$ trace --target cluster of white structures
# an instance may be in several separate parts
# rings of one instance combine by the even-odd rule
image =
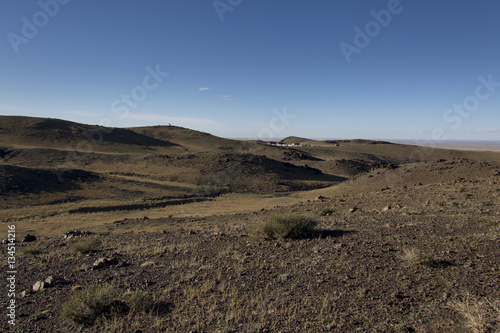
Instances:
[[[272,142],[268,142],[269,145],[283,147],[292,147],[301,146],[301,143],[284,144],[282,143],[274,142],[270,141]]]

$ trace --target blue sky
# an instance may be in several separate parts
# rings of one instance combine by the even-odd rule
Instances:
[[[431,141],[456,140],[500,140],[500,2],[493,0],[476,1],[454,0],[315,1],[295,0],[174,0],[167,1],[95,0],[50,0],[30,1],[4,0],[0,5],[0,114],[51,117],[93,124],[127,127],[168,123],[205,131],[224,137],[268,138],[293,135],[314,138],[349,138],[410,139]]]

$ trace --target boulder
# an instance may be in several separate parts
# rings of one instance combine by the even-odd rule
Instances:
[[[107,258],[103,257],[98,259],[93,263],[92,270],[99,269],[114,265],[117,265],[119,261],[118,260],[116,257],[111,258]]]
[[[28,234],[22,239],[22,242],[32,242],[37,240],[36,236]]]
[[[65,285],[70,283],[70,282],[63,278],[56,277],[52,276],[47,277],[44,281],[37,281],[32,287],[31,292],[35,293],[45,289],[59,285]]]
[[[45,282],[41,281],[37,281],[32,287],[32,292],[34,292],[34,293],[42,290],[46,288],[47,286]]]
[[[51,287],[59,285],[65,285],[69,283],[65,278],[62,278],[50,276],[44,281],[46,286],[47,287]]]

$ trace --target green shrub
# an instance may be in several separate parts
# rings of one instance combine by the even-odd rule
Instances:
[[[70,300],[63,304],[61,312],[61,317],[83,324],[92,324],[96,318],[105,313],[115,312],[119,312],[118,305],[121,303],[118,301],[120,294],[119,290],[115,286],[109,285],[105,285],[103,286],[92,286],[80,290],[76,290]]]
[[[73,243],[72,243],[70,247],[73,252],[78,253],[86,253],[98,250],[101,244],[101,243],[98,239],[94,238],[87,238],[89,239],[84,239],[78,240]]]
[[[152,309],[154,305],[154,299],[152,295],[147,292],[142,292],[136,291],[125,294],[125,301],[130,308],[131,311],[145,313]]]
[[[39,243],[28,246],[20,248],[19,253],[20,255],[24,255],[24,256],[40,254],[42,252],[43,248],[43,246]]]
[[[264,238],[277,239],[299,239],[304,237],[311,233],[318,222],[305,216],[285,215],[273,215],[262,219],[258,223],[254,224],[250,231],[251,236],[256,239]]]

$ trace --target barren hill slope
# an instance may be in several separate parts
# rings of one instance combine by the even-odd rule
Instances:
[[[36,327],[39,331],[143,331],[210,332],[220,331],[355,332],[469,332],[473,328],[492,328],[481,332],[498,332],[500,241],[500,176],[498,163],[458,158],[403,165],[397,168],[377,168],[331,188],[299,193],[305,197],[321,193],[323,197],[281,206],[259,208],[246,212],[236,212],[232,205],[225,214],[198,215],[196,210],[182,209],[188,214],[180,216],[165,206],[170,202],[158,201],[149,206],[138,204],[104,207],[82,206],[60,216],[46,215],[39,207],[29,207],[40,215],[16,222],[16,234],[37,233],[37,242],[17,244],[18,270],[23,274],[17,285],[19,291],[29,291],[37,281],[46,281],[47,277],[64,278],[62,283],[45,286],[42,291],[27,293],[16,301],[22,315],[18,328],[24,332]],[[298,239],[275,238],[270,234],[256,238],[251,232],[260,225],[273,227],[262,223],[289,216],[305,218],[318,223],[316,228]],[[61,316],[62,309],[79,310],[82,302],[79,289],[91,295],[114,288],[105,305],[120,304],[125,310],[102,310],[97,316],[100,320],[81,322],[76,316]],[[280,164],[246,155],[217,154],[206,169],[212,171],[236,161],[236,165],[247,164],[263,172],[280,168]],[[81,237],[67,238],[60,235],[79,227]],[[224,195],[211,202],[193,203],[200,206],[224,204]],[[148,315],[136,307],[136,298],[148,308]],[[5,293],[0,295],[0,302],[9,302]],[[7,256],[8,246],[1,246],[2,255]],[[53,229],[40,234],[43,225]],[[480,316],[480,326],[470,323]],[[9,329],[5,319],[0,326]],[[113,320],[111,330],[107,320]]]
[[[167,196],[212,196],[217,193],[234,192],[272,192],[308,189],[329,186],[345,179],[308,166],[291,164],[287,158],[274,158],[275,149],[254,142],[224,139],[205,133],[173,126],[159,126],[129,129],[105,128],[52,119],[1,116],[0,121],[0,164],[7,182],[0,189],[2,206],[7,207],[18,204],[17,196],[23,194],[22,203],[26,205],[75,200],[79,201],[105,199],[107,203],[92,203],[93,206],[110,204],[115,205],[114,201],[148,201]],[[78,177],[86,174],[98,175],[94,178]]]
[[[330,188],[316,191],[320,194],[327,196],[337,195],[381,193],[391,190],[401,190],[429,185],[436,185],[448,183],[455,184],[465,184],[474,183],[480,180],[490,182],[494,187],[500,180],[500,163],[493,161],[478,161],[469,159],[457,158],[453,158],[449,160],[442,159],[435,161],[424,162],[407,164],[396,168],[389,168],[381,167],[359,175],[339,185]],[[497,184],[496,188],[500,189]]]
[[[109,128],[101,126],[87,125],[56,119],[13,116],[0,116],[0,141],[2,145],[18,146],[23,147],[38,147],[68,150],[80,150],[110,152],[129,152],[147,147],[154,148],[176,146],[167,140],[161,140],[134,132],[128,129],[114,128]]]
[[[271,146],[261,142],[224,139],[209,134],[175,126],[158,126],[123,129],[99,127],[52,119],[0,116],[0,164],[4,178],[1,188],[1,206],[6,207],[68,201],[86,202],[91,206],[116,205],[116,200],[125,204],[132,202],[150,202],[166,197],[185,196],[211,196],[221,193],[235,192],[270,193],[324,188],[371,171],[364,182],[358,182],[354,191],[362,191],[384,186],[389,181],[396,182],[399,186],[426,183],[425,179],[455,175],[454,171],[444,170],[441,175],[430,173],[436,160],[468,159],[473,165],[464,167],[463,174],[471,170],[482,160],[491,161],[500,160],[500,154],[437,149],[363,140],[319,141],[291,137],[284,140],[303,143],[301,147],[283,147]],[[353,191],[348,182],[334,191]],[[80,175],[96,175],[96,177],[84,177]],[[390,175],[398,175],[394,181]]]
[[[142,135],[144,135],[158,140],[171,142],[185,147],[191,151],[231,150],[237,149],[248,149],[248,144],[242,141],[227,139],[215,136],[208,133],[193,130],[176,126],[151,126],[147,127],[138,127],[130,128],[130,130]]]

